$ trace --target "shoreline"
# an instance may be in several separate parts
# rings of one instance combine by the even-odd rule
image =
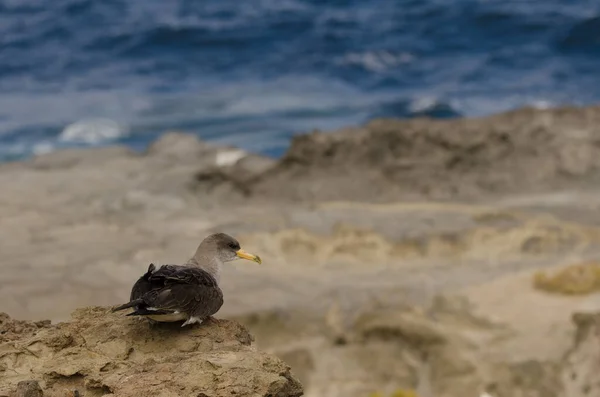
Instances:
[[[335,129],[324,129],[314,128],[309,131],[300,131],[296,133],[289,139],[290,145],[283,149],[280,156],[272,156],[258,153],[234,144],[220,144],[211,139],[207,140],[201,137],[201,133],[189,130],[171,129],[167,129],[152,140],[148,141],[141,149],[139,144],[129,144],[117,141],[109,141],[101,142],[95,145],[81,144],[74,143],[65,147],[62,147],[39,153],[33,153],[12,159],[8,160],[0,160],[0,165],[8,163],[32,161],[36,157],[64,150],[88,150],[101,149],[109,147],[123,147],[135,153],[142,155],[166,134],[175,133],[181,133],[195,136],[198,140],[219,146],[224,146],[235,147],[239,149],[252,154],[277,160],[283,157],[289,149],[294,136],[310,134],[313,130],[324,133],[346,130],[355,127],[361,127],[379,120],[393,120],[410,122],[416,120],[444,121],[459,120],[479,120],[525,110],[556,111],[563,109],[578,109],[599,106],[596,104],[589,104],[587,105],[561,105],[550,107],[545,107],[532,105],[524,106],[509,110],[478,116],[433,117],[425,116],[419,116],[402,118],[390,117],[375,117],[366,121],[362,124],[354,125],[349,124]]]

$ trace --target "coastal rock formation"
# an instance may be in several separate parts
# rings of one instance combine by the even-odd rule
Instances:
[[[168,263],[187,260],[203,237],[219,231],[233,235],[250,251],[262,255],[264,265],[257,268],[235,263],[223,270],[224,305],[217,318],[239,321],[256,336],[256,347],[283,360],[301,381],[307,397],[366,397],[380,391],[385,397],[402,388],[423,397],[488,394],[493,397],[570,397],[595,392],[594,336],[598,331],[589,314],[570,319],[574,312],[600,312],[598,269],[600,254],[600,198],[597,144],[600,107],[544,110],[523,109],[486,118],[457,120],[377,120],[359,128],[298,136],[282,160],[269,159],[234,148],[210,144],[182,133],[167,133],[141,154],[120,147],[66,150],[0,166],[0,252],[0,310],[17,319],[65,321],[76,307],[119,304],[128,297],[132,284],[151,262]],[[65,384],[70,394],[78,386],[82,397],[129,393],[124,379],[160,380],[165,386],[156,393],[168,396],[172,387],[212,397],[234,385],[240,393],[263,393],[288,372],[245,343],[237,326],[227,321],[193,330],[163,354],[156,349],[170,328],[149,331],[133,319],[108,316],[99,308],[76,312],[74,321],[56,325],[0,317],[0,376],[10,389],[38,393],[35,381],[50,396]],[[212,395],[186,376],[167,380],[162,370],[175,370],[177,359],[183,371],[215,375],[201,384],[214,387]],[[218,371],[232,368],[235,376],[251,365],[257,391],[244,388]]]
[[[565,364],[561,374],[561,379],[565,387],[565,396],[572,397],[584,397],[600,395],[600,313],[574,313],[572,318],[577,326],[577,330],[574,347],[567,354],[565,360]]]
[[[565,107],[547,110],[525,108],[488,117],[450,120],[416,119],[406,120],[378,119],[361,126],[326,133],[317,131],[296,136],[284,157],[270,168],[237,181],[238,189],[250,196],[291,199],[297,201],[324,200],[387,201],[397,199],[431,198],[438,199],[475,198],[487,194],[541,191],[590,177],[600,166],[600,107],[575,108]],[[198,181],[202,184],[206,180],[205,176]]]
[[[0,396],[21,396],[27,389],[36,392],[36,382],[40,385],[45,397],[73,396],[77,392],[82,396],[111,396],[128,397],[151,396],[193,396],[228,397],[233,396],[298,397],[303,394],[302,386],[291,373],[289,367],[276,357],[257,351],[252,345],[253,338],[244,327],[235,322],[223,320],[216,324],[182,328],[177,323],[151,327],[145,322],[118,314],[111,313],[107,307],[89,307],[76,310],[70,322],[55,324],[18,322],[2,316],[0,340]]]
[[[301,374],[307,397],[353,397],[381,395],[394,396],[393,392],[399,390],[409,391],[414,396],[431,397],[485,396],[502,397],[581,397],[598,395],[600,380],[599,356],[600,314],[592,312],[578,312],[569,319],[569,309],[558,305],[558,314],[552,314],[552,303],[540,304],[540,297],[529,303],[517,298],[526,313],[502,313],[503,308],[498,308],[498,313],[482,310],[462,296],[438,296],[428,308],[405,306],[400,304],[359,310],[341,333],[329,333],[322,329],[311,335],[307,328],[297,333],[305,338],[305,344],[291,337],[281,338],[286,332],[285,316],[263,315],[257,324],[258,318],[248,319],[258,331],[257,338],[276,345],[270,349],[292,366],[295,373]],[[536,317],[529,314],[538,307],[540,312]],[[317,318],[309,320],[304,316],[303,321],[318,322]],[[292,323],[299,320],[289,319],[288,330]]]

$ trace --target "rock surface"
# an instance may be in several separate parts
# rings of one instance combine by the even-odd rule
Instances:
[[[107,308],[91,307],[74,311],[72,321],[55,325],[45,324],[41,327],[4,318],[4,325],[15,324],[8,338],[3,334],[0,343],[0,396],[32,397],[41,395],[37,381],[46,397],[73,395],[76,391],[83,396],[108,395],[122,397],[155,396],[199,396],[298,397],[303,394],[302,387],[290,372],[290,368],[278,358],[258,351],[252,346],[253,338],[243,326],[231,321],[223,320],[216,324],[182,328],[178,324],[150,326],[145,322],[118,314],[112,314]]]
[[[237,237],[244,248],[263,257],[263,266],[237,262],[225,267],[221,280],[226,302],[216,317],[236,320],[250,329],[260,350],[282,358],[303,383],[306,397],[365,397],[378,390],[387,396],[396,389],[417,390],[420,397],[458,396],[582,396],[595,391],[597,368],[593,314],[579,315],[571,322],[572,313],[600,313],[595,264],[600,258],[600,194],[597,150],[600,107],[543,110],[526,109],[481,119],[446,120],[374,121],[360,128],[299,136],[283,159],[278,161],[207,143],[181,133],[166,134],[144,153],[135,153],[120,147],[56,152],[27,161],[0,165],[0,309],[18,320],[65,320],[76,307],[119,304],[128,298],[131,285],[150,263],[185,262],[205,235],[219,230]],[[4,346],[55,332],[66,326],[16,321],[0,315],[0,338]],[[45,343],[19,356],[29,366],[35,356],[52,350]],[[131,354],[114,371],[118,374],[142,356]],[[95,358],[121,351],[116,343],[113,352],[93,352]],[[43,388],[55,378],[38,379]]]
[[[597,173],[600,166],[600,107],[566,108],[543,110],[527,108],[488,117],[472,119],[440,120],[423,119],[405,120],[378,119],[363,126],[328,133],[318,132],[297,136],[283,159],[261,173],[251,175],[238,182],[239,189],[252,196],[302,201],[311,200],[329,200],[382,201],[429,198],[437,199],[478,198],[483,194],[489,194],[541,191],[558,187],[574,181],[583,181]]]
[[[573,320],[577,325],[577,330],[575,342],[573,347],[566,356],[565,365],[562,370],[561,379],[565,387],[565,396],[574,397],[595,396],[600,395],[600,360],[597,358],[600,357],[600,313],[574,313]]]

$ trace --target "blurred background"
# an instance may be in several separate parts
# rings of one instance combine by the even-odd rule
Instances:
[[[14,159],[67,146],[124,143],[136,149],[144,148],[166,129],[184,129],[210,140],[227,143],[272,156],[282,155],[293,133],[355,125],[380,116],[411,117],[424,115],[443,118],[487,115],[526,105],[542,107],[564,104],[587,104],[600,99],[597,69],[600,27],[597,1],[587,1],[399,0],[357,1],[267,0],[145,1],[141,2],[76,0],[4,0],[0,1],[0,159]]]
[[[600,2],[588,0],[200,0],[0,0],[0,313],[0,329],[0,342],[27,338],[26,332],[49,324],[22,323],[16,320],[66,321],[77,307],[119,305],[128,299],[131,286],[150,264],[183,263],[210,232],[225,232],[237,238],[245,250],[262,256],[263,266],[236,263],[225,267],[221,283],[226,302],[216,317],[235,319],[250,328],[258,347],[283,359],[302,383],[307,397],[600,397],[600,210]],[[80,359],[66,364],[45,350],[0,351],[0,397],[4,386],[35,375],[44,380],[71,370],[73,384],[95,396],[114,391],[122,368],[136,368],[140,355],[116,356],[89,381],[89,351],[71,336],[55,338]],[[102,317],[83,311],[91,340],[104,340]],[[263,364],[243,361],[250,377],[266,388]],[[228,372],[201,366],[218,380]],[[175,382],[155,385],[166,396]],[[121,350],[116,342],[97,356]],[[51,391],[66,396],[57,381]],[[237,366],[236,354],[223,360]],[[163,352],[152,345],[146,351]]]

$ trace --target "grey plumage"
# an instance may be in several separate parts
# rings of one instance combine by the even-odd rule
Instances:
[[[129,302],[114,308],[112,312],[131,308],[135,310],[127,315],[143,316],[155,321],[177,321],[186,320],[183,325],[200,322],[216,313],[224,303],[222,291],[218,284],[221,266],[225,262],[240,258],[261,262],[260,257],[244,252],[240,247],[238,242],[232,237],[222,233],[218,233],[207,237],[199,246],[194,256],[185,265],[164,265],[157,269],[151,262],[146,273],[140,277],[132,287]]]

